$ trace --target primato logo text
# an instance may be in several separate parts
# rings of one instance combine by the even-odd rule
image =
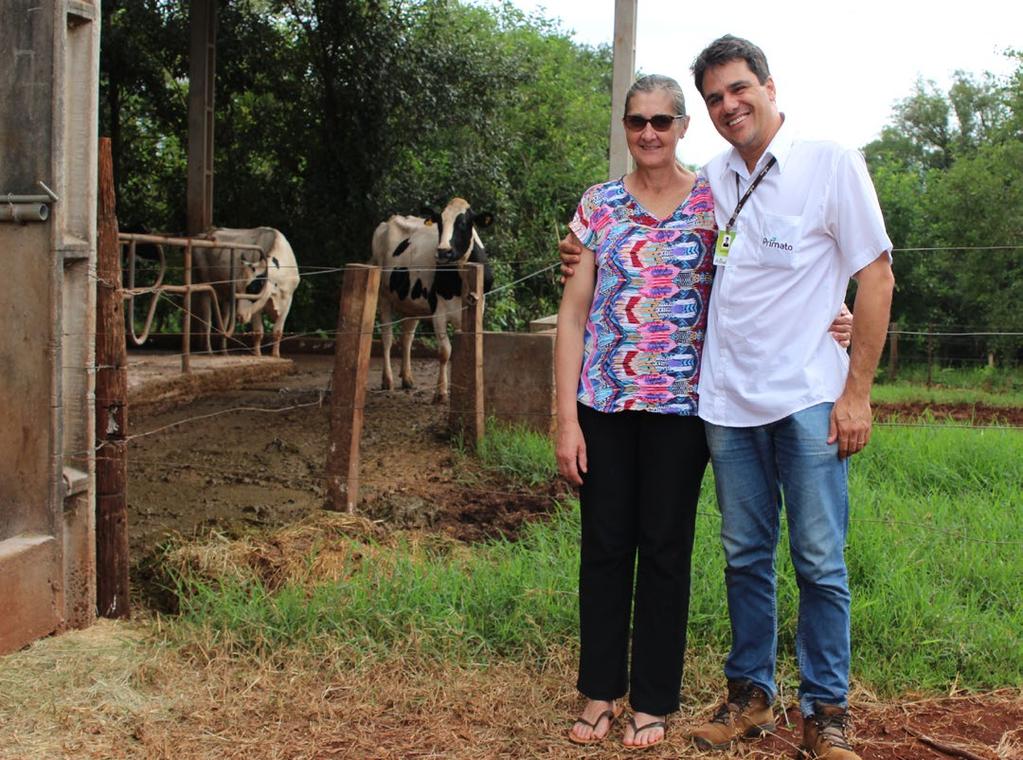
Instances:
[[[771,238],[763,237],[762,242],[762,247],[772,248],[787,251],[793,251],[793,245],[779,241],[775,238]]]

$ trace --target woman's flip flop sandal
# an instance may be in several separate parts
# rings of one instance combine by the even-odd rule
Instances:
[[[637,726],[634,716],[629,716],[629,722],[633,731],[633,741],[635,741],[638,735],[645,731],[659,728],[663,729],[662,737],[656,741],[642,745],[637,745],[633,744],[629,745],[622,744],[628,750],[636,750],[641,751],[649,749],[656,746],[664,741],[666,737],[666,720],[655,720],[647,723],[642,726]]]
[[[614,723],[621,714],[624,708],[616,705],[612,707],[607,709],[598,715],[592,723],[580,717],[574,722],[573,726],[580,724],[584,725],[590,728],[595,732],[599,724],[604,720],[608,720],[608,726],[607,730],[603,735],[599,736],[594,735],[587,739],[578,738],[573,733],[571,728],[568,733],[568,739],[572,742],[579,745],[594,744],[604,741],[609,736]]]

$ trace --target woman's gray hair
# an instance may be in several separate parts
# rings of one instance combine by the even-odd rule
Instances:
[[[628,113],[629,105],[634,95],[641,92],[646,93],[662,90],[666,91],[671,97],[675,115],[686,116],[686,111],[684,94],[678,82],[673,78],[661,75],[652,74],[641,77],[631,86],[626,95],[625,106],[626,115]]]

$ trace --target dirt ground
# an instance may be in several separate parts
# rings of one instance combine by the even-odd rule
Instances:
[[[329,425],[326,396],[333,360],[332,356],[296,355],[295,374],[247,384],[244,388],[211,394],[168,410],[154,405],[130,409],[129,487],[130,545],[132,557],[144,557],[169,534],[200,535],[215,530],[229,536],[291,523],[322,508],[325,495],[322,480]],[[555,485],[546,491],[527,493],[475,467],[472,459],[453,454],[447,430],[446,408],[431,403],[435,363],[427,359],[413,360],[419,387],[413,391],[379,391],[379,359],[373,359],[362,443],[362,479],[358,512],[393,527],[435,529],[462,540],[475,541],[501,534],[514,537],[523,522],[544,515],[561,489]],[[878,419],[912,421],[928,410],[934,417],[975,424],[1023,425],[1023,409],[970,405],[887,404],[874,409]]]
[[[170,534],[192,536],[217,531],[229,536],[291,523],[323,508],[325,494],[322,480],[329,428],[329,399],[325,399],[334,359],[329,356],[298,355],[295,374],[208,396],[169,410],[150,407],[130,410],[129,483],[128,489],[131,556],[143,557]],[[379,391],[379,360],[373,360],[361,448],[362,470],[358,513],[395,527],[432,529],[469,542],[503,534],[514,538],[522,523],[551,511],[558,487],[528,493],[486,473],[451,448],[445,407],[431,404],[436,363],[414,359],[414,370],[421,387],[411,391]]]
[[[982,403],[958,404],[934,404],[918,402],[875,404],[874,415],[877,420],[896,419],[902,421],[912,421],[925,416],[942,421],[950,420],[956,423],[972,425],[1000,425],[1023,427],[1023,409],[1015,407],[1001,407]]]
[[[578,703],[571,685],[572,662],[538,673],[523,664],[428,674],[378,673],[367,692],[318,687],[298,713],[283,708],[273,686],[275,675],[265,674],[244,708],[225,696],[229,688],[202,681],[204,693],[218,692],[225,703],[212,711],[197,708],[178,720],[135,728],[135,739],[158,757],[170,746],[179,757],[349,757],[354,758],[625,757],[617,742],[580,750],[562,738]],[[169,534],[206,535],[214,531],[232,538],[291,524],[323,508],[322,474],[328,436],[328,406],[323,403],[333,359],[328,356],[298,356],[293,375],[206,397],[173,410],[133,409],[130,416],[129,519],[132,556],[139,561],[135,583],[145,585],[144,561]],[[470,542],[501,534],[514,538],[524,521],[543,518],[561,491],[557,485],[531,494],[485,472],[451,447],[446,428],[446,409],[431,403],[434,363],[416,361],[420,390],[380,392],[377,361],[372,366],[362,445],[363,479],[358,511],[384,528],[399,527],[437,531]],[[866,694],[856,698],[856,738],[865,758],[877,760],[920,760],[939,757],[1023,758],[1023,695],[1004,693],[882,703]],[[743,744],[719,756],[756,758],[793,756],[799,720],[792,714],[791,725],[765,741]],[[713,705],[691,707],[673,722],[668,741],[646,757],[675,757],[695,754],[683,738],[684,726],[700,720]],[[1019,411],[970,409],[932,410],[935,415],[973,421],[996,419],[1020,425]],[[908,406],[878,410],[880,418],[898,413],[903,420],[922,411]],[[439,685],[462,696],[454,703],[437,697]],[[919,738],[917,732],[945,747],[940,751]]]

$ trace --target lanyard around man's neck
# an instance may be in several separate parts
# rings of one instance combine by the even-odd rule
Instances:
[[[772,156],[771,158],[755,178],[739,200],[724,230],[719,230],[714,253],[714,264],[720,266],[728,266],[728,257],[732,244],[736,238],[734,226],[738,216],[746,202],[776,162],[776,157]],[[738,196],[739,184],[738,173],[736,173],[736,187]]]
[[[739,200],[726,226],[726,229],[732,230],[739,214],[747,201],[754,191],[777,161],[774,155],[771,158],[755,178]],[[736,190],[738,196],[739,188],[739,176],[736,172]]]

